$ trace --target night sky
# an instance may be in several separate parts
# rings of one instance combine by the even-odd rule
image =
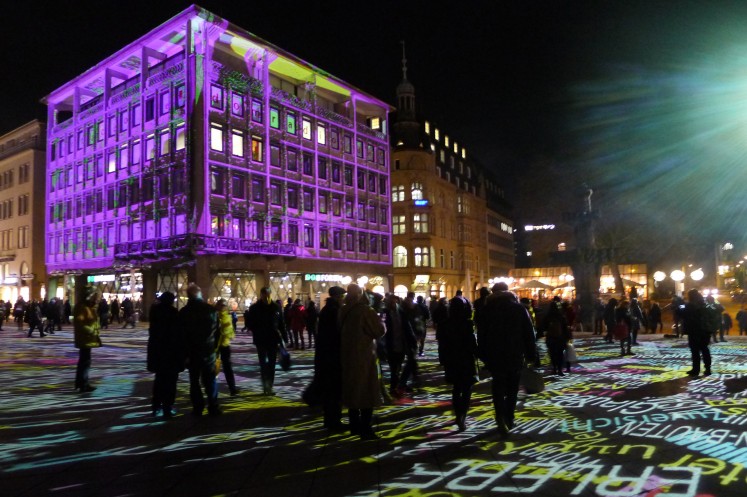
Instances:
[[[445,1],[382,1],[378,2],[204,1],[199,4],[222,17],[394,105],[394,90],[401,77],[401,39],[407,42],[408,77],[415,86],[418,108],[480,161],[504,175],[510,198],[517,204],[519,215],[539,222],[555,220],[571,201],[563,198],[580,181],[588,181],[610,221],[639,219],[656,229],[685,221],[689,231],[709,238],[742,235],[746,210],[742,200],[747,170],[747,2],[710,1]],[[189,6],[188,2],[134,0],[125,2],[14,2],[4,8],[0,56],[4,73],[0,81],[0,134],[45,114],[40,98]]]

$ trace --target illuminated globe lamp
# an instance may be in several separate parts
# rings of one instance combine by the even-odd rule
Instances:
[[[690,277],[693,281],[700,281],[704,278],[704,274],[703,270],[699,268],[691,272]]]
[[[675,282],[675,291],[677,295],[682,296],[684,293],[684,285],[685,273],[681,270],[678,269],[671,272],[670,276]]]
[[[655,281],[659,283],[662,282],[666,278],[666,274],[662,271],[656,271],[653,275],[654,282]]]

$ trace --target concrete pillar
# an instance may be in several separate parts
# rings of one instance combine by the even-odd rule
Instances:
[[[149,313],[151,305],[155,300],[157,289],[157,271],[151,269],[143,270],[142,274],[143,284],[142,299],[143,303],[142,316],[142,320],[149,321]]]

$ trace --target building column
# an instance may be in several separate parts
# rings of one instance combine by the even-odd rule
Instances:
[[[142,313],[142,320],[149,321],[149,313],[151,304],[156,300],[158,272],[152,269],[142,270],[142,285],[143,283],[142,300],[143,304],[141,309]]]
[[[189,267],[187,271],[188,279],[188,284],[193,283],[197,284],[200,288],[205,296],[208,296],[208,291],[213,282],[208,260],[205,258],[196,257],[194,265]]]

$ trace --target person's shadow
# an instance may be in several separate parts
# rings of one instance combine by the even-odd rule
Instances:
[[[688,381],[695,379],[694,377],[685,376],[685,377],[664,381],[651,383],[642,387],[634,388],[626,388],[622,394],[613,398],[618,401],[633,400],[640,400],[649,397],[664,397],[671,396],[686,392]]]

